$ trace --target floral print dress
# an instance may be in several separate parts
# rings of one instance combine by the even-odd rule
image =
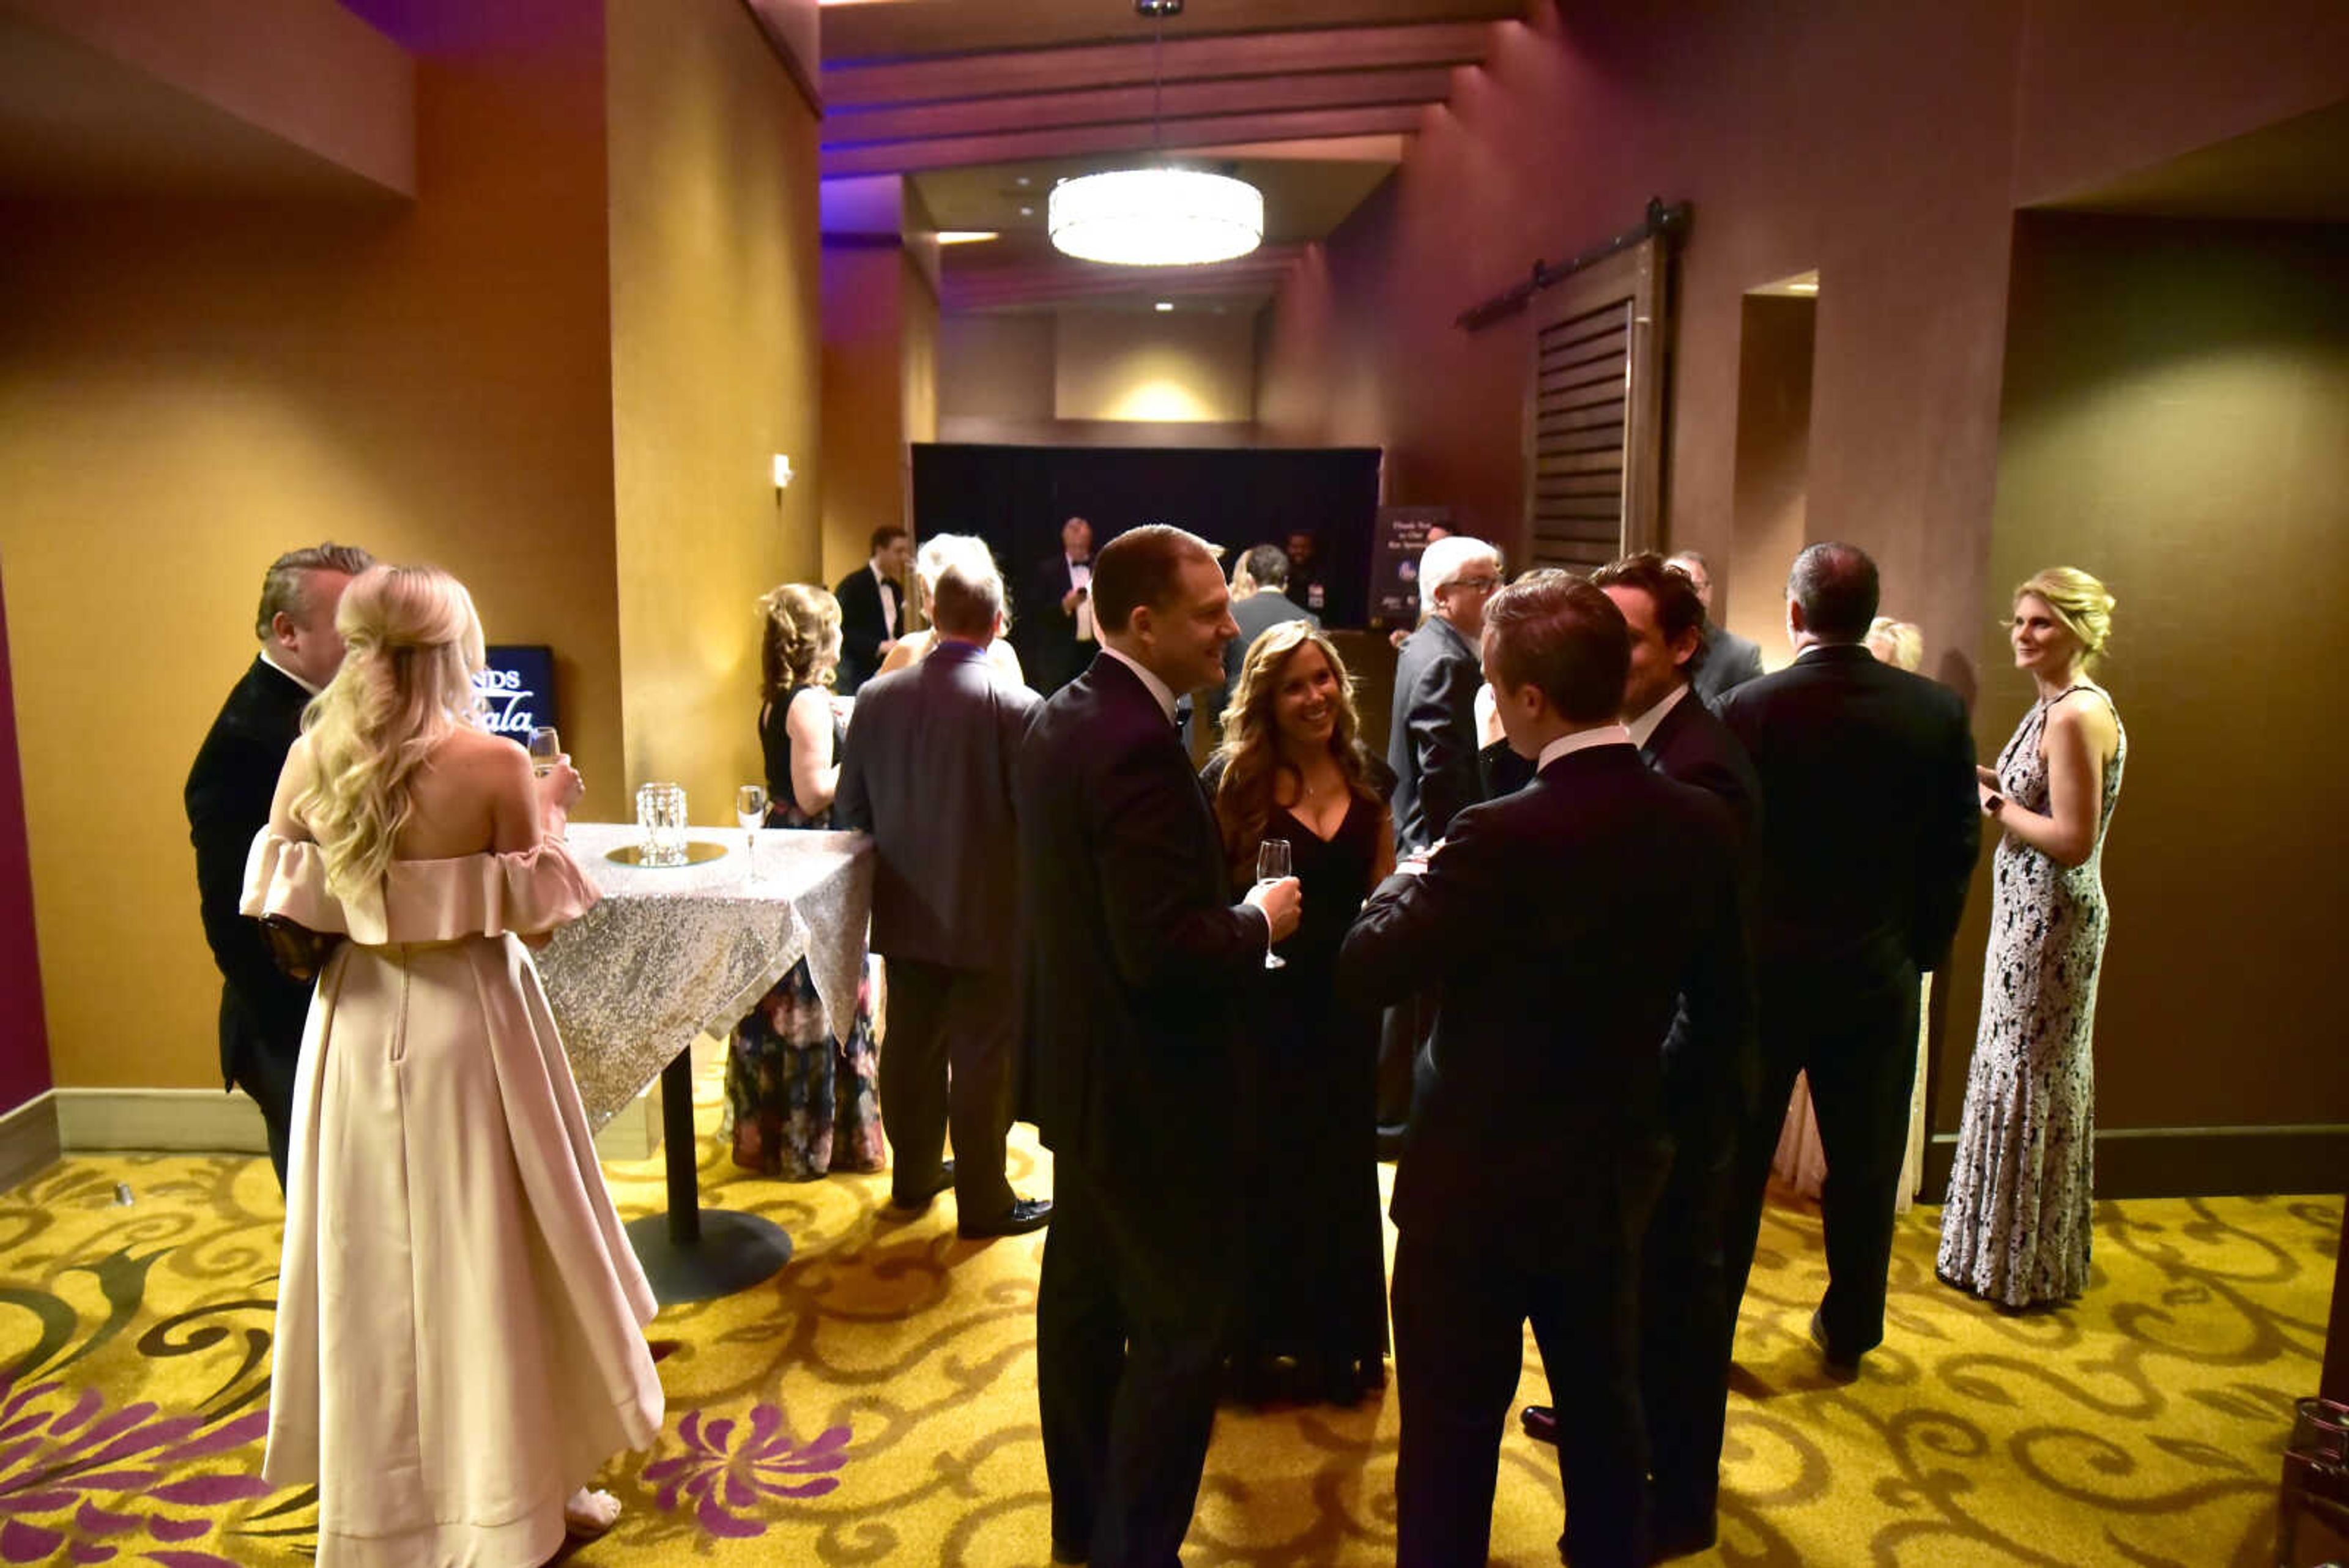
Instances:
[[[1936,1271],[1945,1282],[2002,1305],[2018,1308],[2075,1298],[2089,1281],[2093,1178],[2093,1027],[2098,975],[2109,922],[2100,857],[2121,784],[2127,740],[2114,709],[2117,744],[2104,774],[2095,841],[2085,864],[2069,869],[2009,835],[1995,850],[1993,903],[1980,1023],[1942,1227]],[[2048,770],[2040,746],[2049,708],[2072,691],[2088,691],[2111,708],[2110,695],[2085,681],[2030,710],[1998,758],[2001,791],[2018,805],[2044,814],[2049,806]]]
[[[877,1049],[874,1036],[872,970],[869,959],[861,973],[853,1024],[845,1040],[833,1037],[807,962],[803,958],[731,1030],[725,1087],[733,1120],[732,1159],[742,1168],[791,1180],[812,1180],[834,1171],[872,1172],[884,1168],[886,1156],[877,1097]],[[812,816],[799,810],[792,793],[785,700],[761,713],[761,730],[769,772],[769,827],[828,828],[830,811]],[[832,738],[834,761],[845,735],[837,722]]]

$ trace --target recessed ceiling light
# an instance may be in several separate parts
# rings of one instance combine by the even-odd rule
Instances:
[[[1022,205],[1018,208],[1018,214],[1023,218],[1034,217],[1035,210],[1032,205]]]
[[[1172,301],[1161,300],[1155,302],[1154,306],[1154,310],[1160,313],[1170,313],[1175,308]]]
[[[947,245],[979,243],[992,241],[999,237],[998,230],[944,230],[937,232],[936,238],[940,244]]]
[[[1032,184],[1031,177],[1024,175],[1015,177],[1015,185],[1019,188],[1028,188]]]

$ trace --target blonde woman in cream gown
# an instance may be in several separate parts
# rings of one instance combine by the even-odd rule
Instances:
[[[250,861],[243,910],[347,936],[319,974],[296,1082],[265,1478],[282,1486],[319,1486],[318,1568],[538,1568],[573,1534],[608,1529],[618,1505],[584,1486],[616,1450],[650,1447],[662,1428],[663,1397],[643,1334],[656,1305],[604,1189],[584,1113],[528,946],[593,905],[596,895],[555,835],[582,786],[566,762],[538,780],[521,748],[480,728],[469,682],[482,640],[466,590],[437,569],[376,566],[354,580],[336,616],[349,655],[311,708]]]

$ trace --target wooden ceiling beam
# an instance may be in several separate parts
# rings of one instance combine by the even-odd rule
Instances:
[[[1175,85],[1160,93],[1143,86],[880,109],[833,112],[822,123],[822,143],[826,150],[962,136],[994,135],[1028,130],[1178,120],[1210,116],[1443,102],[1451,93],[1451,67],[1419,67],[1284,78],[1259,78]]]
[[[1092,45],[869,63],[827,63],[821,86],[828,112],[1098,88],[1257,78],[1476,64],[1485,59],[1492,42],[1492,26],[1477,21],[1169,39],[1159,60],[1148,42]]]
[[[826,5],[822,19],[823,46],[827,60],[898,58],[1150,38],[1153,25],[1137,17],[1130,0],[893,0],[892,4]],[[1166,26],[1168,40],[1288,30],[1329,30],[1359,26],[1421,25],[1444,21],[1523,19],[1527,0],[1189,0],[1182,16]]]
[[[823,151],[820,172],[826,178],[1107,154],[1131,154],[1242,142],[1292,141],[1414,132],[1425,106],[1407,105],[1203,117],[1155,125],[1145,122],[1021,130]]]

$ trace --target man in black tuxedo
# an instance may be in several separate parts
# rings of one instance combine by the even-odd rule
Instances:
[[[1475,698],[1484,680],[1478,653],[1485,604],[1500,584],[1501,560],[1494,545],[1468,535],[1449,535],[1428,545],[1418,566],[1423,619],[1401,648],[1393,687],[1387,762],[1398,780],[1391,800],[1398,853],[1423,851],[1443,838],[1455,813],[1484,797]],[[1423,1007],[1409,1000],[1386,1013],[1376,1067],[1380,1158],[1393,1158],[1412,1114],[1413,1069],[1430,1023]]]
[[[905,528],[889,524],[873,531],[869,562],[842,580],[833,590],[842,617],[842,652],[836,678],[837,690],[843,695],[853,694],[874,674],[905,629],[905,574],[911,556],[911,539]]]
[[[1768,1173],[1794,1079],[1806,1071],[1828,1168],[1821,1199],[1830,1283],[1810,1327],[1831,1372],[1854,1376],[1861,1355],[1880,1343],[1896,1199],[1915,1070],[1920,973],[1942,961],[1957,926],[1980,839],[1971,734],[1962,701],[1946,687],[1877,661],[1861,643],[1878,607],[1878,570],[1865,553],[1846,544],[1815,544],[1798,556],[1787,584],[1786,624],[1795,663],[1732,691],[1720,715],[1749,753],[1764,791],[1754,930],[1763,1069],[1759,1096],[1740,1143],[1725,1234],[1730,1303],[1740,1303],[1756,1242]]]
[[[1234,905],[1216,822],[1174,726],[1174,694],[1218,680],[1223,646],[1235,633],[1225,583],[1203,540],[1155,524],[1123,533],[1100,554],[1092,583],[1103,648],[1088,670],[1049,701],[1019,753],[1017,806],[1042,1140],[1055,1154],[1056,1210],[1043,1260],[1038,1305],[1039,1383],[1055,1561],[1142,1568],[1174,1565],[1194,1507],[1212,1423],[1217,1366],[1231,1291],[1232,1230],[1243,1199],[1233,1188],[1239,1015],[1269,948],[1295,929],[1299,903],[1295,879],[1260,885]]]
[[[1705,613],[1702,632],[1702,656],[1691,665],[1693,687],[1700,699],[1709,707],[1717,710],[1726,694],[1739,685],[1759,678],[1764,672],[1759,647],[1712,619],[1713,581],[1707,558],[1696,550],[1684,550],[1671,557],[1668,565],[1691,582]]]
[[[1723,1281],[1721,1227],[1736,1136],[1748,1113],[1757,1068],[1750,1035],[1716,1043],[1692,1043],[1692,1014],[1683,1003],[1665,1041],[1665,1114],[1675,1152],[1648,1232],[1642,1259],[1640,1381],[1651,1452],[1651,1545],[1659,1558],[1701,1552],[1713,1543],[1729,1366],[1729,1307]],[[1743,874],[1758,818],[1762,787],[1741,745],[1692,692],[1688,672],[1700,649],[1705,614],[1692,584],[1652,553],[1641,553],[1603,566],[1590,577],[1622,613],[1630,639],[1630,669],[1622,701],[1621,717],[1644,762],[1665,776],[1708,791],[1729,809],[1735,826]],[[1554,1440],[1555,1416],[1536,1405],[1523,1417],[1530,1434]],[[1693,1078],[1682,1070],[1696,1061],[1729,1066],[1708,1078]]]
[[[1502,1427],[1519,1378],[1524,1324],[1530,1318],[1551,1387],[1568,1511],[1566,1547],[1579,1568],[1646,1563],[1649,1551],[1638,1362],[1638,1282],[1642,1237],[1670,1157],[1665,1102],[1674,1082],[1716,1083],[1734,1075],[1746,992],[1733,827],[1720,802],[1645,766],[1618,721],[1630,655],[1622,615],[1599,590],[1560,573],[1510,587],[1485,611],[1485,664],[1511,745],[1537,762],[1536,779],[1516,794],[1463,811],[1422,874],[1392,877],[1369,900],[1340,952],[1340,988],[1370,1003],[1431,988],[1439,997],[1434,1039],[1419,1066],[1419,1101],[1396,1177],[1392,1213],[1400,1233],[1391,1293],[1402,1422],[1397,1477],[1399,1563],[1413,1568],[1485,1563]],[[1683,998],[1691,1019],[1682,1059],[1668,1059],[1663,1042]]]
[[[338,670],[345,648],[334,624],[336,606],[351,577],[373,564],[366,550],[330,544],[282,555],[266,571],[256,623],[261,649],[222,706],[200,750],[185,785],[184,803],[196,855],[200,906],[205,935],[224,981],[218,1019],[223,1082],[244,1090],[264,1114],[271,1160],[282,1189],[285,1179],[294,1081],[313,985],[289,980],[274,966],[258,924],[240,912],[245,867],[254,838],[265,825],[285,755],[299,734],[303,709]]]
[[[1072,515],[1061,525],[1061,550],[1038,567],[1027,598],[1018,608],[1018,623],[1024,634],[1023,659],[1031,684],[1047,698],[1078,675],[1099,647],[1095,611],[1091,600],[1092,575],[1092,530],[1087,519]]]
[[[1048,1222],[1051,1201],[1016,1197],[1003,1173],[1019,1018],[1017,841],[1012,791],[1016,755],[1042,702],[1030,689],[992,673],[986,654],[1002,620],[1004,592],[999,572],[985,556],[948,560],[931,585],[936,644],[921,662],[871,681],[861,693],[845,744],[834,810],[835,826],[871,831],[876,844],[871,947],[888,960],[887,1029],[879,1070],[880,1098],[893,1152],[893,1202],[918,1211],[949,1184],[956,1191],[959,1233],[966,1239],[1024,1233]],[[950,1120],[956,1158],[941,1158]]]

